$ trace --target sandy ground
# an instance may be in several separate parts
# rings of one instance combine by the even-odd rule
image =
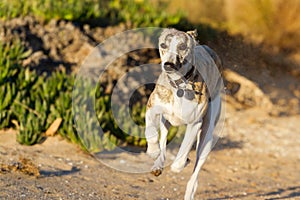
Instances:
[[[191,152],[190,156],[191,162],[182,172],[178,174],[171,172],[168,166],[160,177],[155,177],[149,173],[140,173],[136,174],[121,172],[106,166],[89,155],[82,152],[79,148],[57,136],[48,138],[44,143],[29,147],[18,144],[15,139],[16,133],[12,130],[0,131],[0,163],[2,167],[0,174],[0,199],[99,199],[103,200],[120,199],[147,199],[152,200],[183,199],[186,184],[191,174],[195,158],[195,151]],[[236,110],[227,103],[226,119],[223,136],[218,142],[203,168],[199,180],[199,185],[195,199],[300,199],[300,172],[299,168],[300,158],[300,147],[299,143],[300,131],[299,127],[300,115],[284,117],[271,117],[259,109]],[[40,176],[38,177],[27,175],[17,170],[4,171],[3,166],[20,165],[20,158],[30,159],[39,170]],[[144,152],[136,155],[142,159],[147,158]],[[116,157],[114,162],[125,163]]]

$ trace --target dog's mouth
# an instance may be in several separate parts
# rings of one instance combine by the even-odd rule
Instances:
[[[184,64],[179,62],[178,64],[176,64],[169,62],[165,62],[163,66],[164,71],[167,73],[171,73],[178,72],[182,67],[183,65]]]
[[[174,73],[178,71],[178,70],[171,67],[168,67],[164,66],[164,71],[167,73]]]

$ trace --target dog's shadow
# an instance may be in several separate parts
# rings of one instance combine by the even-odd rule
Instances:
[[[228,137],[222,137],[224,138],[219,138],[217,142],[213,148],[212,151],[220,151],[228,149],[242,149],[244,145],[244,142],[240,140],[234,140]],[[134,153],[145,153],[146,151],[146,147],[141,147],[129,145],[121,148],[125,151],[126,151]],[[167,146],[171,151],[174,150],[179,147],[182,141],[182,137],[174,139],[174,141],[170,141]],[[196,141],[195,143],[192,149],[196,149]]]
[[[228,137],[223,137],[225,138],[220,138],[217,142],[214,148],[213,147],[213,151],[219,151],[227,149],[239,149],[243,148],[244,142],[240,140],[239,141],[235,140],[232,140],[232,139]]]
[[[62,176],[71,175],[76,173],[80,171],[80,169],[78,168],[73,166],[70,170],[67,170],[57,169],[53,171],[51,170],[40,170],[41,177],[47,177],[60,176],[58,177]]]

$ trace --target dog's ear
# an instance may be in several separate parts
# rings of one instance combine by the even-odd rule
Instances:
[[[198,35],[197,30],[196,28],[195,30],[189,31],[187,31],[187,35],[188,34],[194,38],[195,40]]]

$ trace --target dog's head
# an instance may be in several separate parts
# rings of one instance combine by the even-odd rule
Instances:
[[[182,75],[186,74],[192,66],[194,51],[194,47],[198,44],[195,38],[197,35],[197,31],[191,31],[185,32],[179,31],[175,29],[165,29],[161,34],[159,38],[159,49],[160,55],[162,62],[162,70],[171,75],[173,74]]]

